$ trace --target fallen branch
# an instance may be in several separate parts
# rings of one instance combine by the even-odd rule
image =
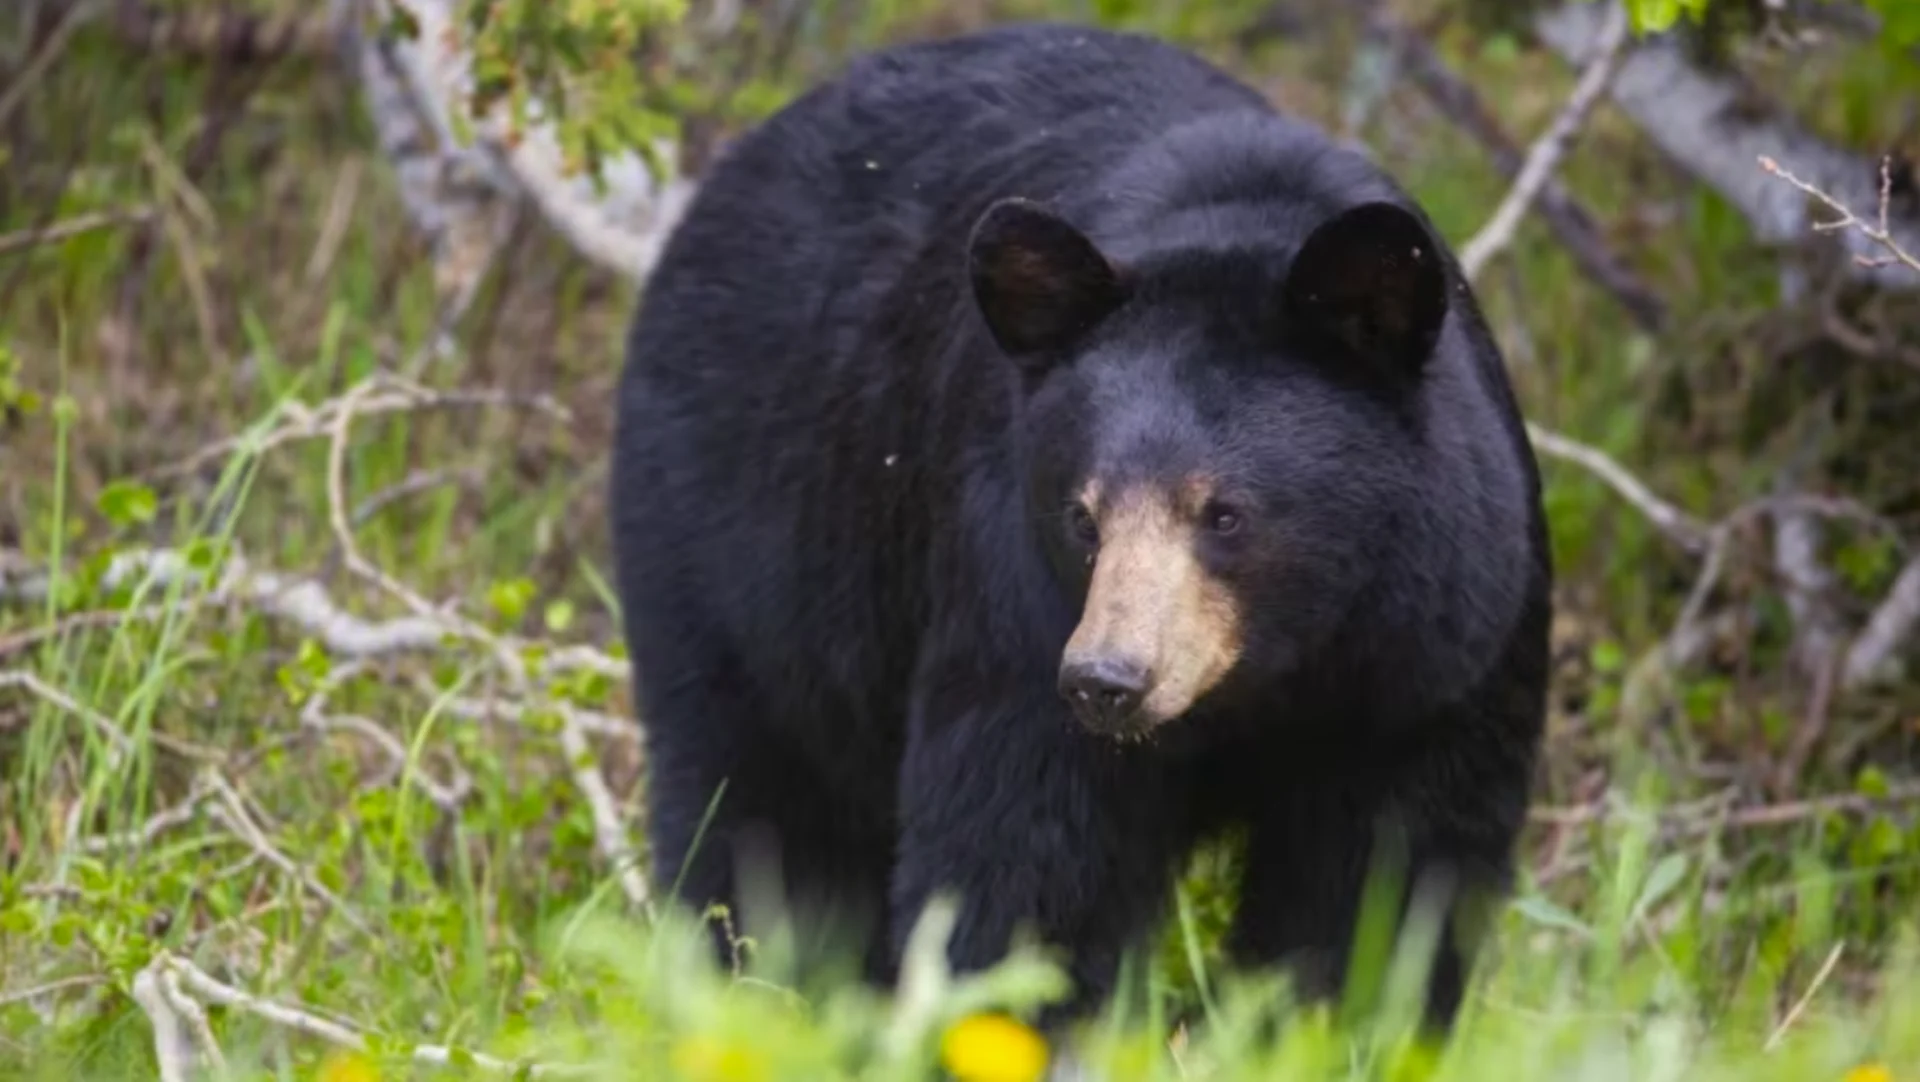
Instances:
[[[1696,517],[1661,497],[1629,470],[1603,451],[1529,422],[1528,431],[1536,450],[1577,465],[1591,473],[1637,510],[1663,534],[1686,552],[1701,554],[1707,550],[1712,529]]]
[[[472,721],[518,720],[535,711],[535,707],[522,702],[456,696],[438,699],[441,709],[450,716]],[[625,742],[638,742],[642,737],[637,723],[630,719],[613,714],[570,707],[569,714],[578,732]],[[421,690],[429,696],[439,696],[439,690],[422,677]]]
[[[442,650],[449,642],[475,637],[495,648],[517,653],[531,649],[536,644],[509,636],[495,636],[466,621],[455,621],[429,606],[427,614],[370,620],[341,608],[315,580],[255,567],[238,548],[228,551],[216,581],[206,587],[206,575],[189,556],[175,549],[128,550],[115,556],[101,580],[109,590],[142,575],[148,588],[166,588],[178,584],[205,586],[205,593],[190,601],[202,605],[228,605],[288,623],[313,638],[331,654],[346,660]],[[589,671],[620,679],[630,674],[625,661],[581,644],[544,650],[543,666],[550,671]],[[10,585],[5,599],[32,601],[44,596],[47,586],[43,576],[32,576]]]
[[[1877,224],[1863,219],[1842,202],[1783,168],[1770,157],[1763,155],[1759,159],[1762,169],[1823,204],[1840,216],[1836,219],[1812,223],[1810,228],[1817,232],[1849,231],[1863,237],[1884,254],[1876,256],[1857,254],[1853,257],[1860,266],[1879,268],[1898,264],[1920,275],[1920,259],[1908,251],[1891,229],[1892,176],[1890,159],[1883,159],[1880,169]]]
[[[331,422],[327,481],[329,521],[347,568],[382,592],[398,599],[420,619],[440,622],[448,635],[471,640],[489,648],[502,672],[521,698],[531,698],[534,685],[523,659],[524,651],[477,625],[431,605],[369,561],[359,552],[349,515],[345,465],[348,437],[358,402],[374,389],[368,382],[345,395]],[[593,818],[596,850],[614,871],[631,906],[651,916],[652,910],[648,886],[617,805],[597,763],[583,728],[564,701],[553,703],[560,716],[560,740],[567,767]],[[625,675],[625,667],[614,666],[619,675]]]
[[[1807,182],[1845,205],[1866,205],[1878,186],[1874,162],[1817,136],[1791,118],[1751,104],[1764,97],[1729,72],[1703,70],[1689,57],[1678,34],[1668,33],[1642,39],[1628,49],[1607,89],[1613,102],[1665,156],[1687,174],[1710,186],[1743,214],[1761,243],[1797,243],[1806,233],[1808,216],[1804,198],[1753,169],[1752,162],[1765,155],[1792,165]],[[1537,13],[1530,22],[1539,41],[1569,64],[1582,63],[1602,34],[1611,6],[1573,0]],[[1886,290],[1909,290],[1920,284],[1905,268],[1877,262],[1882,247],[1858,231],[1848,231],[1843,242],[1855,254],[1869,257],[1852,265],[1853,275]],[[1920,250],[1920,220],[1890,221],[1889,232],[1908,251]]]
[[[1724,520],[1710,525],[1661,496],[1605,452],[1529,422],[1529,437],[1538,452],[1578,465],[1602,481],[1681,549],[1704,559],[1702,571],[1683,606],[1679,623],[1651,659],[1669,671],[1679,667],[1707,640],[1698,631],[1707,599],[1721,574],[1733,530],[1762,513],[1773,516],[1776,532],[1776,568],[1787,583],[1787,601],[1794,615],[1802,669],[1827,681],[1844,631],[1825,602],[1833,575],[1817,561],[1817,517],[1837,512],[1852,517],[1876,517],[1855,503],[1783,495],[1738,508]],[[1510,243],[1518,222],[1550,179],[1592,106],[1605,91],[1627,37],[1626,13],[1616,0],[1582,8],[1586,17],[1605,20],[1581,40],[1592,44],[1583,54],[1585,67],[1571,99],[1528,152],[1526,162],[1494,216],[1466,245],[1459,262],[1467,279],[1476,279],[1493,255]],[[1884,599],[1843,660],[1840,689],[1855,690],[1888,671],[1891,659],[1920,625],[1920,557]],[[1893,264],[1920,270],[1920,263],[1905,249],[1890,227],[1890,169],[1882,164],[1879,225],[1866,222],[1841,203],[1763,158],[1763,167],[1834,209],[1841,217],[1818,228],[1863,235],[1883,256],[1855,258],[1867,265]],[[1825,715],[1825,696],[1821,696],[1808,724],[1817,725]]]
[[[130,996],[146,1016],[153,1033],[155,1054],[162,1082],[189,1082],[197,1073],[200,1055],[188,1025],[162,987],[163,956],[139,971],[132,980]]]
[[[345,901],[278,849],[249,814],[238,791],[220,774],[209,772],[204,779],[208,794],[215,802],[211,815],[255,853],[310,893],[324,901],[356,930],[370,936],[374,934],[371,926]]]
[[[201,806],[213,793],[203,785],[197,785],[181,801],[152,815],[137,829],[123,833],[86,837],[78,840],[77,846],[80,851],[95,854],[124,850],[144,851],[166,832],[190,822],[198,815]]]
[[[0,660],[29,650],[42,643],[54,640],[76,631],[119,626],[128,623],[158,618],[165,610],[156,606],[147,606],[139,609],[127,610],[105,609],[71,613],[48,624],[0,636]],[[0,582],[0,602],[14,595],[15,591]]]
[[[314,692],[300,710],[301,725],[321,732],[342,731],[353,733],[367,740],[384,753],[394,778],[407,777],[411,759],[406,747],[391,732],[369,719],[357,716],[332,713],[327,710],[334,690],[347,680],[359,674],[364,667],[360,662],[350,662],[329,672],[325,685]],[[463,773],[457,773],[451,783],[443,785],[422,770],[412,772],[411,780],[442,812],[455,815],[472,791],[472,780]]]
[[[136,994],[144,987],[148,996],[158,1002],[159,1010],[148,1009],[149,1018],[155,1020],[156,1046],[160,1044],[163,1023],[167,1028],[168,1053],[175,1058],[171,1062],[191,1064],[194,1056],[191,1039],[186,1035],[186,1026],[173,1004],[161,998],[160,988],[164,980],[174,981],[184,994],[208,1003],[249,1014],[273,1024],[357,1052],[371,1051],[366,1033],[302,1007],[291,1006],[256,996],[214,978],[190,962],[161,951],[135,980]],[[442,1045],[420,1044],[404,1050],[412,1062],[436,1066],[468,1064],[491,1073],[546,1077],[574,1077],[586,1075],[586,1069],[568,1065],[514,1062],[486,1054]],[[173,1076],[185,1082],[187,1074]]]
[[[1531,148],[1509,192],[1488,223],[1464,246],[1459,260],[1468,278],[1477,278],[1484,265],[1509,245],[1522,219],[1568,152],[1592,110],[1606,90],[1628,36],[1629,20],[1620,0],[1606,0],[1606,20],[1599,31],[1575,90],[1543,135]]]
[[[1905,565],[1887,594],[1871,615],[1848,649],[1841,672],[1842,685],[1849,690],[1865,686],[1889,675],[1887,671],[1896,655],[1920,628],[1920,556]]]
[[[1422,35],[1376,10],[1368,12],[1366,31],[1394,54],[1429,103],[1446,119],[1483,146],[1494,168],[1511,183],[1519,177],[1526,159],[1523,149],[1515,145],[1472,85],[1451,70]],[[1539,215],[1584,274],[1611,295],[1644,330],[1657,331],[1666,323],[1666,302],[1613,252],[1592,216],[1550,171],[1533,201]]]
[[[567,704],[557,704],[561,719],[560,742],[576,784],[587,803],[593,819],[596,848],[615,873],[630,904],[650,915],[652,911],[649,888],[637,853],[612,793],[599,769],[583,725]]]
[[[84,721],[110,745],[112,759],[119,761],[132,755],[136,749],[134,742],[113,720],[100,713],[85,706],[32,673],[23,671],[0,671],[0,688],[16,688]]]
[[[474,144],[463,148],[453,136],[454,109],[462,109],[471,75],[453,0],[333,0],[348,38],[347,54],[355,65],[384,150],[400,174],[410,218],[448,252],[459,246],[444,239],[464,233],[479,250],[497,247],[505,201],[525,197],[573,248],[590,261],[637,282],[646,279],[697,186],[677,173],[678,148],[663,140],[655,148],[666,174],[658,179],[640,153],[626,152],[603,162],[600,190],[587,176],[570,174],[553,132],[536,103],[528,130],[514,132],[504,104],[473,121]],[[367,9],[381,25],[394,25],[393,11],[404,10],[419,33],[378,38],[364,32],[365,20],[354,17]]]
[[[41,227],[0,234],[0,254],[62,241],[91,232],[120,225],[144,223],[152,218],[153,210],[147,207],[138,207],[125,210],[88,212]]]
[[[134,976],[129,993],[152,1027],[161,1079],[190,1082],[205,1064],[217,1075],[227,1068],[211,1030],[203,1002],[247,1013],[274,1024],[352,1051],[369,1053],[371,1045],[365,1032],[323,1016],[308,1008],[290,1006],[250,994],[216,979],[188,961],[162,950]],[[568,1065],[517,1062],[443,1045],[422,1044],[404,1051],[415,1063],[443,1067],[466,1063],[492,1073],[537,1077],[577,1077],[587,1073],[585,1069]],[[76,978],[31,991],[36,993],[80,983],[99,983],[99,977]]]
[[[513,408],[533,410],[565,425],[573,422],[571,411],[549,395],[524,396],[486,389],[434,390],[394,375],[380,374],[354,387],[352,403],[344,396],[327,400],[313,407],[291,400],[282,408],[283,417],[264,433],[227,438],[209,445],[180,460],[145,474],[146,479],[166,479],[196,472],[208,464],[242,452],[259,455],[289,443],[331,436],[339,421],[340,412],[350,406],[355,417],[367,417],[460,408]]]
[[[1832,814],[1869,815],[1920,803],[1920,782],[1893,786],[1881,797],[1858,793],[1842,793],[1791,801],[1740,806],[1733,804],[1730,790],[1655,813],[1622,807],[1607,797],[1577,806],[1536,806],[1529,809],[1529,821],[1560,827],[1596,826],[1616,819],[1653,816],[1663,837],[1671,839],[1695,838],[1724,830],[1749,830],[1801,823]]]
[[[1843,952],[1845,945],[1844,941],[1835,944],[1805,991],[1796,1001],[1769,1035],[1762,1047],[1762,1052],[1771,1053],[1777,1049],[1787,1033],[1802,1015],[1815,996],[1833,972]]]

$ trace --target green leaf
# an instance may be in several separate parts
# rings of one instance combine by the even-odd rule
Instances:
[[[536,585],[528,578],[520,577],[497,581],[489,587],[487,598],[489,604],[506,623],[518,622],[524,615],[536,592]]]
[[[1636,34],[1658,33],[1669,29],[1679,16],[1680,8],[1678,0],[1630,0],[1628,7],[1632,28]]]
[[[1920,43],[1920,4],[1910,0],[1868,0],[1867,6],[1879,15],[1885,43],[1895,49],[1904,49]]]
[[[1856,779],[1855,790],[1862,795],[1874,798],[1884,798],[1890,793],[1890,786],[1884,772],[1877,765],[1869,764],[1861,769]]]
[[[1683,13],[1697,24],[1704,16],[1710,0],[1629,0],[1630,25],[1636,34],[1660,33],[1672,28]]]
[[[104,487],[97,499],[98,510],[115,526],[121,528],[151,522],[158,512],[158,497],[150,487],[133,481],[115,480]]]
[[[1629,923],[1636,923],[1645,916],[1647,912],[1675,888],[1684,878],[1689,862],[1684,853],[1671,853],[1660,860],[1651,870],[1639,896],[1632,908]]]
[[[1574,932],[1584,937],[1592,937],[1593,928],[1542,895],[1530,894],[1516,898],[1512,905],[1513,909],[1534,923],[1545,927]]]

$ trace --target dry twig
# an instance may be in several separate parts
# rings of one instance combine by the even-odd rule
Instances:
[[[194,1035],[162,986],[162,959],[157,959],[135,974],[130,991],[132,999],[147,1017],[154,1036],[154,1050],[162,1082],[189,1082],[196,1075],[199,1051],[195,1046]]]
[[[1712,530],[1696,517],[1656,494],[1635,475],[1603,451],[1534,424],[1529,423],[1528,431],[1536,449],[1551,456],[1578,465],[1598,478],[1638,511],[1675,544],[1691,553],[1705,553]]]
[[[1790,1029],[1801,1016],[1814,997],[1833,972],[1843,952],[1845,944],[1841,942],[1834,946],[1805,991],[1796,1001],[1769,1036],[1763,1046],[1763,1052],[1772,1052],[1777,1048]]]
[[[165,1023],[173,1062],[191,1064],[195,1054],[177,1005],[162,998],[164,982],[171,982],[187,997],[250,1014],[275,1025],[354,1051],[366,1052],[370,1046],[365,1032],[322,1016],[308,1008],[292,1006],[258,997],[214,978],[190,962],[161,951],[135,981],[136,989],[144,987],[159,1009],[147,1008],[149,1017],[155,1020],[156,1043],[161,1042],[161,1027]],[[567,1065],[510,1062],[484,1053],[460,1050],[442,1045],[417,1045],[408,1050],[408,1057],[418,1063],[439,1066],[452,1066],[458,1059],[490,1073],[510,1074],[524,1071],[532,1077],[564,1077],[585,1075],[585,1070]],[[184,1080],[190,1076],[182,1074],[174,1076]]]
[[[1908,252],[1891,231],[1891,158],[1882,159],[1880,174],[1878,222],[1867,221],[1829,194],[1794,175],[1769,156],[1759,158],[1761,168],[1818,201],[1840,216],[1836,219],[1813,223],[1811,228],[1818,232],[1852,231],[1864,237],[1887,253],[1880,257],[1855,255],[1855,262],[1864,267],[1875,268],[1900,264],[1920,275],[1920,258]]]
[[[434,390],[393,375],[380,374],[355,387],[362,388],[350,404],[357,418],[457,408],[529,408],[564,424],[572,423],[571,411],[549,395],[519,396],[492,390]],[[349,404],[345,396],[310,407],[290,401],[283,408],[284,419],[263,433],[225,439],[212,444],[179,461],[154,470],[147,476],[151,479],[164,479],[192,473],[215,461],[240,453],[259,455],[288,443],[331,436],[341,409]]]
[[[1366,15],[1366,32],[1391,51],[1436,111],[1484,147],[1493,166],[1511,183],[1518,177],[1527,160],[1521,147],[1516,146],[1471,83],[1449,68],[1423,34],[1390,18],[1383,10],[1372,10]],[[1534,208],[1585,275],[1610,294],[1643,329],[1657,332],[1667,320],[1667,306],[1663,297],[1629,268],[1611,248],[1593,216],[1556,178],[1544,181],[1534,201]]]
[[[0,254],[47,244],[52,244],[91,232],[119,225],[143,223],[151,219],[153,212],[151,207],[137,207],[119,211],[97,211],[84,213],[37,228],[24,229],[0,235]]]
[[[331,420],[327,491],[329,521],[347,568],[411,610],[416,618],[439,623],[446,634],[483,645],[495,657],[501,671],[522,699],[531,697],[533,683],[521,652],[514,644],[446,610],[432,606],[362,556],[353,537],[345,479],[345,462],[348,437],[358,402],[374,389],[369,381],[346,394]],[[591,812],[597,850],[613,869],[630,904],[644,913],[652,914],[649,892],[625,823],[596,760],[581,722],[572,715],[569,704],[554,702],[560,718],[560,740],[567,767]],[[624,676],[624,668],[616,665],[611,668]]]
[[[1674,629],[1650,659],[1665,671],[1679,668],[1706,640],[1701,634],[1706,604],[1722,573],[1730,541],[1737,529],[1763,514],[1773,517],[1780,542],[1776,549],[1778,570],[1787,578],[1797,626],[1818,624],[1818,659],[1831,657],[1842,632],[1815,619],[1827,610],[1809,607],[1823,595],[1831,573],[1819,564],[1813,541],[1816,517],[1878,518],[1855,502],[1782,495],[1743,506],[1711,525],[1667,500],[1604,451],[1529,422],[1529,437],[1538,452],[1576,465],[1597,477],[1684,551],[1702,558],[1703,566]],[[1520,219],[1549,181],[1597,100],[1605,94],[1626,42],[1628,26],[1623,6],[1610,1],[1576,89],[1548,129],[1530,149],[1514,184],[1489,222],[1464,247],[1459,262],[1467,279],[1477,278],[1489,260],[1511,241]],[[1903,572],[1846,653],[1836,682],[1841,690],[1855,690],[1886,672],[1893,657],[1920,626],[1920,556]],[[1859,230],[1888,253],[1884,260],[1920,269],[1920,261],[1902,248],[1889,226],[1890,168],[1883,162],[1879,223],[1869,223],[1838,202],[1763,157],[1762,166],[1834,209],[1842,217],[1817,228]],[[1824,672],[1825,662],[1807,666],[1809,672]]]
[[[98,14],[103,0],[77,0],[53,29],[37,52],[0,94],[0,126],[4,125],[18,106],[26,100],[81,27]]]
[[[1735,805],[1735,792],[1727,789],[1703,799],[1665,808],[1656,814],[1662,836],[1673,839],[1698,838],[1724,830],[1748,830],[1791,825],[1833,814],[1868,815],[1920,802],[1920,782],[1890,786],[1884,795],[1845,793],[1774,803]],[[1647,813],[1617,806],[1610,798],[1602,798],[1579,806],[1536,806],[1529,809],[1529,821],[1561,827],[1592,825]]]
[[[1459,261],[1469,278],[1475,278],[1489,260],[1510,244],[1524,215],[1571,148],[1586,119],[1607,88],[1628,35],[1629,24],[1625,7],[1617,0],[1608,0],[1608,12],[1597,42],[1572,95],[1542,137],[1533,144],[1512,187],[1492,218],[1464,247]]]

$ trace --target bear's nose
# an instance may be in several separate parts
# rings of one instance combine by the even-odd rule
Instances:
[[[1068,661],[1061,666],[1058,687],[1084,726],[1099,731],[1110,731],[1120,728],[1139,708],[1150,686],[1150,675],[1146,667],[1128,659],[1109,655],[1098,655],[1093,657]]]

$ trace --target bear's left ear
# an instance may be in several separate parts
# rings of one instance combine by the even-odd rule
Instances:
[[[1125,301],[1126,290],[1120,270],[1077,228],[1031,201],[1009,197],[990,205],[977,222],[968,242],[968,264],[975,300],[996,343],[1017,361],[1028,363],[1040,360],[1044,354],[1066,348],[1108,316]]]
[[[1299,249],[1284,285],[1284,300],[1290,321],[1362,360],[1408,376],[1418,374],[1432,352],[1448,308],[1447,282],[1436,239],[1409,210],[1387,202],[1371,202],[1346,210],[1318,226]]]

